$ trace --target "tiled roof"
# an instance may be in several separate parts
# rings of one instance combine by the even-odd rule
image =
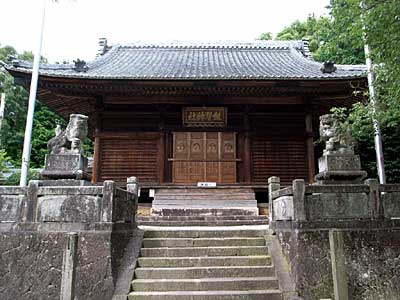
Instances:
[[[105,79],[167,80],[203,80],[207,79],[216,80],[229,80],[260,79],[265,80],[294,79],[311,80],[357,78],[365,77],[365,66],[359,65],[336,65],[336,71],[327,74],[321,71],[322,64],[314,61],[310,55],[306,43],[302,41],[251,41],[253,42],[175,43],[154,44],[148,43],[139,43],[127,45],[115,45],[106,53],[95,60],[87,63],[83,68],[78,68],[73,64],[42,64],[39,73],[46,76],[72,78]],[[31,73],[31,64],[20,61],[13,61],[12,65],[5,65],[8,70]]]

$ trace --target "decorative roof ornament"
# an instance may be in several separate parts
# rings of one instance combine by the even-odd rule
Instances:
[[[102,56],[108,52],[111,48],[111,46],[108,46],[108,43],[107,38],[99,38],[99,43],[98,41],[99,47],[99,48],[97,56],[98,57]]]
[[[335,62],[330,60],[325,62],[324,61],[322,68],[321,66],[321,71],[324,73],[332,73],[336,71],[337,69],[336,65],[335,67]]]
[[[85,61],[83,60],[78,59],[73,61],[75,65],[74,66],[74,70],[77,72],[87,72],[89,68],[88,67]]]

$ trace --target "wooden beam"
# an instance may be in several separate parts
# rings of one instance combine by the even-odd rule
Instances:
[[[100,139],[101,131],[101,115],[99,111],[96,114],[95,126],[94,147],[93,159],[92,178],[92,183],[97,183],[99,179],[100,172],[100,161],[101,153],[100,155],[101,147],[101,137]]]
[[[307,155],[308,175],[308,182],[310,183],[314,182],[315,170],[315,163],[313,139],[312,115],[309,111],[306,115],[305,119],[306,133],[307,137],[306,141]]]
[[[245,131],[244,134],[244,155],[243,159],[244,167],[244,179],[245,183],[250,183],[251,181],[251,141],[249,136],[250,124],[249,120],[248,111],[250,109],[246,109],[246,113],[244,114],[243,123]]]

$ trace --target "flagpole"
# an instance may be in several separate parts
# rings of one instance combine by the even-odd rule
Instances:
[[[34,58],[30,88],[28,107],[23,149],[21,169],[20,186],[27,186],[27,181],[29,168],[31,149],[31,141],[33,122],[33,118],[34,114],[36,97],[39,72],[39,67],[41,56],[41,52],[43,36],[45,18],[46,4],[47,0],[42,0],[42,6],[41,10],[39,30],[39,34],[36,46],[34,52]]]
[[[364,50],[366,61],[369,92],[371,107],[371,113],[374,131],[374,139],[376,155],[377,163],[377,167],[379,180],[381,184],[386,184],[386,179],[384,161],[384,157],[381,131],[379,122],[377,118],[377,106],[375,89],[374,84],[375,80],[374,71],[373,65],[371,57],[371,53],[369,45],[367,41],[367,37],[365,19],[364,12],[366,7],[364,1],[361,1],[360,5],[361,9],[361,14],[363,31],[364,43]]]

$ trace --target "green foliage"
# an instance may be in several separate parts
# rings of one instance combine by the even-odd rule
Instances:
[[[20,181],[21,174],[20,172],[16,172],[7,178],[7,179],[4,184],[14,186],[19,185]],[[28,182],[31,180],[38,180],[39,178],[39,172],[35,170],[30,169],[29,171],[28,178]]]
[[[0,179],[1,181],[4,177],[4,175],[3,174],[8,171],[9,171],[7,164],[8,163],[10,159],[7,155],[6,151],[2,149],[0,149]]]
[[[273,39],[272,34],[271,32],[264,32],[266,33],[262,33],[258,38],[258,40],[271,40]]]
[[[309,45],[310,51],[315,53],[326,41],[328,37],[329,31],[330,20],[326,17],[317,17],[314,15],[310,15],[305,22],[296,21],[289,26],[284,28],[282,31],[277,34],[277,40],[309,40]]]
[[[6,100],[5,113],[0,134],[0,142],[1,148],[6,149],[10,159],[10,163],[15,167],[19,167],[21,163],[22,152],[26,120],[28,100],[28,94],[26,90],[20,86],[15,85],[12,78],[7,72],[0,70],[0,92],[6,93]],[[32,145],[31,156],[31,162],[30,167],[35,168],[42,168],[44,161],[44,156],[47,152],[46,142],[54,135],[54,128],[59,124],[65,125],[65,121],[39,102],[36,103],[35,111],[31,147]],[[19,55],[13,47],[8,46],[0,47],[0,61],[7,61],[9,54],[20,59],[29,60],[33,60],[33,55],[30,51]],[[41,61],[46,61],[43,57]]]
[[[365,64],[362,13],[365,18],[365,35],[372,52],[372,58],[375,65],[377,103],[378,111],[377,117],[381,126],[387,177],[389,182],[400,182],[400,176],[400,128],[400,7],[399,0],[364,0],[365,10],[360,9],[360,0],[331,0],[329,8],[330,16],[318,18],[312,15],[305,21],[296,21],[277,34],[277,40],[294,40],[306,39],[310,42],[309,47],[314,59],[321,62],[323,61],[332,60],[339,64]],[[363,166],[368,172],[370,177],[376,177],[376,159],[374,145],[374,130],[372,125],[370,104],[368,100],[364,103],[357,103],[348,111],[335,110],[345,119],[341,125],[350,128],[358,144],[358,152],[361,157]]]

